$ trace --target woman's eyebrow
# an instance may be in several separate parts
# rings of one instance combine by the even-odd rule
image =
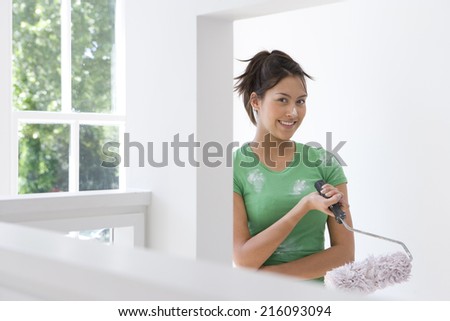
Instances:
[[[276,93],[274,94],[279,94],[285,96],[289,98],[291,98],[291,96],[289,94],[281,92]],[[305,95],[298,96],[297,98],[306,98],[307,96],[307,94],[303,94]]]

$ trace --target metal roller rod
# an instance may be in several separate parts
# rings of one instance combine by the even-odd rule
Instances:
[[[403,242],[389,238],[371,233],[352,228],[343,220],[341,219],[339,219],[340,223],[342,223],[346,229],[352,232],[355,232],[381,239],[391,242],[396,243],[401,245],[409,257],[412,262],[413,258],[413,257],[411,253],[407,247]]]

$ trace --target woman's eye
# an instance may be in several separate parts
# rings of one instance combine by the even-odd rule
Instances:
[[[305,104],[305,100],[301,99],[302,100],[298,100],[297,103],[297,104],[301,105]]]
[[[280,98],[279,101],[283,103],[286,103],[288,101],[287,98]]]

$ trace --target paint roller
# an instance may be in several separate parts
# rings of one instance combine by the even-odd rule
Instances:
[[[411,262],[413,258],[411,253],[403,242],[350,227],[345,221],[346,215],[338,202],[329,207],[338,223],[343,225],[346,229],[354,233],[358,233],[373,237],[398,244],[402,246],[405,252],[397,252],[389,255],[371,256],[360,262],[352,262],[333,269],[327,272],[324,278],[325,285],[328,287],[347,291],[365,293],[370,293],[387,286],[403,282],[408,280],[411,272]],[[327,183],[321,179],[315,183],[315,188],[322,197],[330,198],[321,193],[322,186]]]

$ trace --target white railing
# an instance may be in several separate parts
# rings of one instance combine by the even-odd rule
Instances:
[[[283,300],[288,301],[357,299],[293,279],[262,272],[258,273],[216,264],[166,256],[148,249],[139,248],[129,249],[124,247],[108,246],[95,242],[86,242],[65,237],[57,233],[10,223],[0,223],[0,299],[5,300],[109,300],[118,301],[133,300],[137,301],[144,300]]]
[[[145,244],[145,228],[152,194],[147,191],[98,191],[72,194],[65,193],[43,194],[0,197],[0,300],[330,300],[348,298],[337,293],[289,278],[239,269],[227,266],[181,258],[170,257],[139,246]],[[134,229],[134,247],[108,246],[95,242],[86,242],[66,237],[61,234],[74,230],[127,227]]]
[[[106,228],[112,228],[116,230],[116,236],[120,239],[123,232],[133,239],[124,242],[136,246],[144,246],[146,238],[146,223],[151,200],[151,193],[147,191],[91,191],[75,193],[50,193],[10,196],[0,196],[0,221],[13,223],[66,233],[73,231],[92,230]],[[131,233],[126,229],[121,228],[131,228]]]

